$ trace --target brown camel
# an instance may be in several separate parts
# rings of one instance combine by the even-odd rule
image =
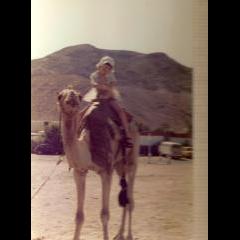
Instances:
[[[76,184],[77,196],[77,208],[75,221],[76,226],[73,240],[80,240],[80,233],[84,220],[84,212],[83,212],[85,192],[85,181],[88,170],[92,170],[100,175],[102,186],[102,207],[100,215],[103,228],[103,240],[109,240],[108,226],[109,218],[109,201],[113,170],[115,169],[120,178],[124,172],[128,183],[127,194],[129,202],[123,209],[122,217],[119,231],[113,240],[133,240],[131,227],[132,223],[132,212],[134,207],[133,190],[134,182],[137,166],[137,161],[139,145],[139,134],[135,123],[129,125],[130,130],[133,141],[133,148],[127,150],[127,164],[124,164],[122,160],[121,154],[116,154],[118,151],[119,141],[121,138],[119,132],[118,127],[110,121],[115,136],[111,138],[111,152],[109,151],[112,161],[110,171],[94,162],[91,155],[89,144],[89,129],[82,129],[80,136],[78,132],[81,113],[79,105],[81,101],[82,97],[79,92],[72,89],[65,89],[58,94],[58,103],[60,108],[61,120],[61,130],[65,154],[70,168],[73,168],[74,178]],[[126,238],[124,238],[124,232],[126,217],[129,216],[128,233]]]

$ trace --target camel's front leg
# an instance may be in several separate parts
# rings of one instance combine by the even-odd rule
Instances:
[[[109,212],[109,202],[111,186],[112,178],[112,173],[109,174],[105,172],[104,172],[99,176],[101,176],[102,186],[102,202],[101,219],[103,227],[103,232],[104,240],[109,240],[108,229],[108,223],[110,215]]]
[[[77,209],[75,221],[76,223],[75,232],[73,240],[80,240],[80,234],[81,228],[83,224],[84,220],[84,214],[83,209],[85,194],[85,186],[86,172],[82,172],[74,169],[74,179],[76,184],[77,196]]]

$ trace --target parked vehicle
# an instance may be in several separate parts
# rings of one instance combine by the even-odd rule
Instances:
[[[193,150],[192,147],[182,147],[182,157],[185,158],[192,159]]]
[[[180,159],[182,156],[182,150],[181,152],[182,145],[178,143],[174,142],[162,142],[159,147],[159,151],[161,156],[168,157],[174,159]]]

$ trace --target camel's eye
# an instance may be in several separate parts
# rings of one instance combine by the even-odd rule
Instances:
[[[59,94],[58,97],[58,101],[60,101],[62,97],[62,94]]]

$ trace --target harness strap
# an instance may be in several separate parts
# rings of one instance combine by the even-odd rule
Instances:
[[[121,177],[120,182],[121,190],[119,194],[119,205],[122,207],[126,207],[126,206],[129,202],[127,191],[128,183],[127,185],[126,176],[125,168],[123,166],[123,173]],[[123,165],[125,165],[127,164],[126,151],[126,147],[122,141],[121,140],[120,144],[122,152],[122,157]]]

